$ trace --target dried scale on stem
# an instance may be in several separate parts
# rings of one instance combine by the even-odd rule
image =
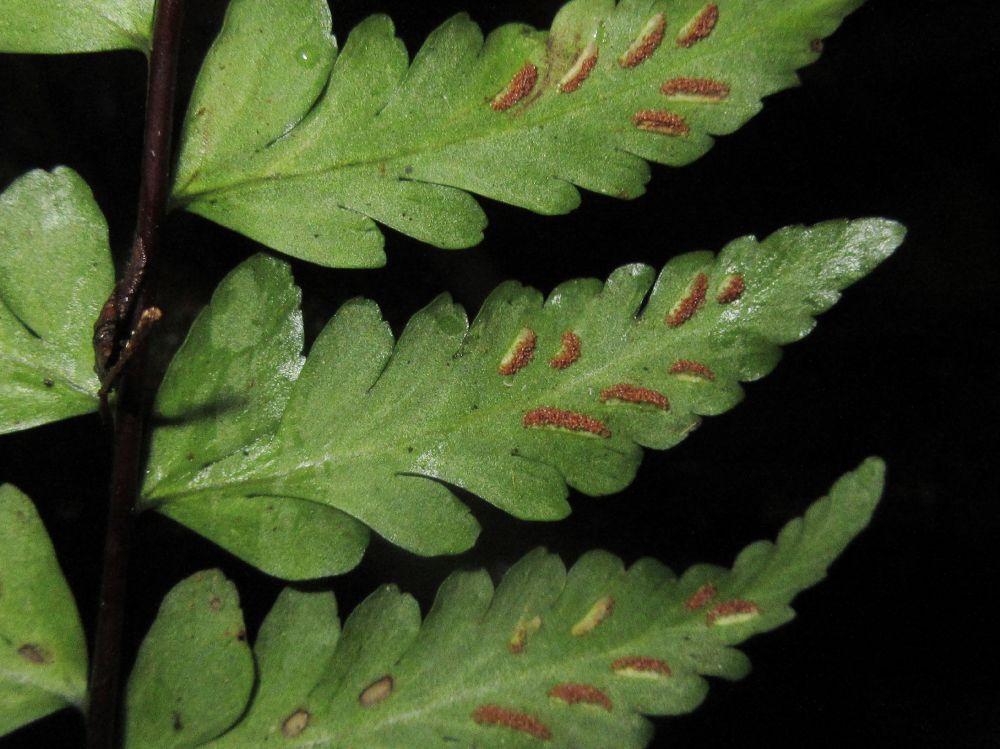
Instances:
[[[175,86],[184,0],[157,0],[150,63],[136,227],[131,251],[123,274],[95,323],[94,346],[103,407],[109,390],[117,385],[118,396],[114,406],[114,456],[98,615],[89,688],[89,705],[87,715],[87,749],[110,749],[117,745],[117,719],[120,701],[121,640],[125,606],[127,569],[132,514],[138,490],[147,403],[142,382],[144,374],[142,342],[161,315],[160,309],[143,305],[151,284],[145,273],[160,249],[160,232],[168,197]]]

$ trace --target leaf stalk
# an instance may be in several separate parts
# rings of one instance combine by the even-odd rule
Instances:
[[[117,370],[121,377],[114,413],[114,455],[99,604],[89,688],[87,719],[87,749],[112,749],[118,745],[122,635],[125,608],[127,569],[134,508],[138,491],[148,400],[144,386],[144,351],[126,348],[135,332],[143,329],[142,321],[150,318],[150,309],[144,309],[143,300],[149,293],[148,266],[160,250],[160,232],[168,199],[175,88],[184,0],[157,0],[154,18],[136,226],[131,251],[122,277],[105,306],[95,326],[95,349],[98,371],[106,387],[105,373],[127,351],[130,364]]]

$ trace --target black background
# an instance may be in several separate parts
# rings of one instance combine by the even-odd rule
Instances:
[[[486,566],[496,572],[540,543],[571,561],[588,548],[605,547],[630,561],[651,554],[679,570],[698,560],[727,564],[746,542],[769,536],[869,453],[889,462],[888,491],[871,527],[834,567],[829,580],[798,598],[796,622],[746,644],[755,672],[740,684],[714,682],[705,704],[692,715],[657,722],[657,746],[731,747],[764,740],[774,747],[829,746],[861,741],[894,746],[995,746],[1000,740],[993,553],[998,530],[992,440],[997,421],[995,387],[998,190],[997,59],[998,13],[993,3],[914,0],[908,3],[872,2],[847,19],[818,63],[801,72],[804,86],[769,98],[762,113],[692,166],[679,169],[655,167],[647,196],[627,203],[585,193],[581,210],[548,219],[484,200],[490,223],[485,242],[473,250],[443,253],[387,231],[388,267],[371,271],[334,271],[293,263],[304,294],[309,336],[345,299],[361,294],[377,300],[395,329],[438,292],[448,289],[472,312],[497,282],[512,277],[547,290],[568,276],[604,276],[621,264],[639,260],[658,266],[679,251],[719,248],[735,236],[843,216],[883,215],[905,222],[911,231],[901,251],[846,295],[806,340],[789,348],[775,373],[747,387],[747,400],[731,413],[708,421],[688,441],[666,453],[648,452],[635,484],[622,494],[597,500],[575,495],[572,518],[556,524],[519,524],[470,496],[484,530],[477,547],[456,559],[419,559],[376,540],[358,571],[312,587],[333,587],[345,612],[380,583],[394,580],[428,606],[438,584],[454,566]],[[131,234],[144,93],[144,62],[134,52],[52,58],[0,56],[0,188],[27,169],[68,163],[87,179],[110,220],[113,247],[120,258]],[[0,437],[0,478],[27,491],[39,506],[89,629],[94,620],[109,460],[108,440],[94,416]],[[140,517],[130,581],[129,659],[169,586],[200,568],[219,566],[239,584],[251,635],[282,586],[159,516]],[[223,274],[258,246],[196,217],[177,214],[168,225],[171,261],[164,269],[172,325],[181,330]],[[431,29],[452,13],[467,8],[486,30],[513,19],[547,27],[558,2],[351,0],[333,4],[338,37],[373,10],[389,11],[412,52]],[[190,3],[180,87],[186,93],[221,16],[222,2]],[[79,746],[82,721],[68,710],[0,740],[4,747]]]

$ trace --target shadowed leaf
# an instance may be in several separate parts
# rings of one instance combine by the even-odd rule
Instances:
[[[217,569],[198,573],[174,587],[163,601],[156,619],[142,643],[127,687],[125,741],[126,749],[178,749],[199,746],[236,722],[249,701],[253,680],[254,668],[235,587]]]

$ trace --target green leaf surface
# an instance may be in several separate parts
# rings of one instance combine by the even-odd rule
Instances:
[[[196,574],[174,587],[164,600],[153,625],[142,643],[127,687],[125,742],[127,748],[181,749],[198,746],[225,730],[239,718],[249,700],[254,678],[253,658],[246,641],[246,634],[236,589],[218,570],[212,570]]]
[[[173,195],[175,203],[288,254],[334,267],[366,267],[384,264],[383,239],[376,222],[442,248],[462,248],[479,243],[486,220],[470,192],[546,214],[566,213],[579,205],[578,187],[623,199],[639,196],[650,176],[647,160],[679,167],[707,152],[715,136],[732,133],[760,109],[762,97],[796,84],[796,69],[817,59],[815,41],[831,34],[859,0],[613,0],[573,0],[558,13],[549,32],[511,23],[485,37],[468,17],[459,14],[435,30],[411,62],[388,17],[372,16],[352,31],[339,55],[330,34],[326,0],[232,0],[224,26],[199,75],[186,119]]]
[[[154,0],[0,0],[0,52],[31,53],[70,53],[103,51],[117,49],[135,49],[148,54],[151,36]]]
[[[94,372],[93,325],[114,283],[106,222],[87,185],[74,171],[61,166],[51,172],[36,170],[21,176],[0,195],[0,434],[97,410],[99,382]]]
[[[479,525],[447,486],[463,487],[518,518],[549,521],[569,514],[568,486],[594,496],[619,491],[632,480],[645,446],[663,450],[682,440],[705,415],[722,413],[742,399],[739,382],[761,378],[778,363],[779,347],[805,336],[843,288],[867,273],[901,242],[903,227],[883,219],[865,219],[783,229],[761,242],[747,236],[730,243],[717,257],[705,251],[675,257],[658,276],[642,264],[619,268],[604,284],[591,278],[563,283],[544,300],[539,292],[510,282],[490,295],[470,328],[463,310],[443,295],[413,317],[397,342],[372,302],[357,299],[344,305],[319,336],[296,380],[282,368],[259,372],[251,365],[220,369],[218,352],[187,344],[170,368],[159,404],[179,404],[174,423],[156,428],[141,504],[170,514],[177,508],[203,508],[196,530],[211,537],[225,532],[242,508],[284,506],[291,517],[302,507],[331,507],[359,521],[395,544],[422,555],[462,552],[475,541]],[[225,343],[264,359],[278,346],[291,358],[295,349],[281,336],[266,333],[260,317],[278,313],[275,300],[289,298],[291,282],[279,261],[257,258],[231,273],[190,333],[189,341],[204,341],[230,309],[220,304],[253,268],[272,268],[271,280],[243,301],[245,324],[226,328]],[[210,436],[244,413],[239,407],[224,409],[228,397],[239,403],[241,381],[262,389],[278,379],[284,395],[245,417],[267,422],[221,446]],[[228,395],[217,394],[219,410],[200,398],[207,372],[222,371],[219,382],[238,369],[240,379]],[[300,555],[304,573],[319,552],[306,522],[287,553]],[[327,549],[347,565],[365,546],[360,532],[339,550]],[[184,403],[201,403],[201,415],[184,416]]]
[[[87,679],[87,651],[82,627],[72,595],[59,567],[50,539],[30,499],[9,483],[0,486],[0,736],[55,711],[70,706],[83,709]]]
[[[176,476],[188,477],[232,454],[248,453],[274,436],[303,363],[303,324],[299,307],[300,294],[285,263],[258,254],[229,275],[192,328],[163,380],[155,406],[155,419],[159,422],[152,445],[146,484],[172,483]],[[335,508],[289,496],[256,496],[236,491],[161,504],[160,512],[191,528],[264,571],[288,579],[313,578],[345,572],[357,565],[369,540],[366,526]]]
[[[710,565],[696,565],[679,578],[657,561],[643,558],[627,569],[619,558],[601,550],[587,553],[568,572],[558,557],[537,549],[512,567],[496,589],[485,571],[455,573],[446,580],[423,623],[417,602],[390,585],[378,589],[353,611],[339,634],[333,601],[326,595],[284,592],[266,621],[254,649],[258,665],[257,692],[240,722],[215,740],[199,745],[216,749],[252,749],[267,746],[392,748],[438,746],[592,748],[645,746],[651,740],[652,728],[642,715],[679,715],[696,709],[708,691],[707,675],[735,681],[749,673],[749,660],[732,646],[784,624],[795,615],[789,605],[796,594],[822,579],[831,563],[868,523],[882,491],[884,465],[873,457],[837,482],[829,494],[783,528],[775,543],[760,541],[744,549],[730,570]]]

